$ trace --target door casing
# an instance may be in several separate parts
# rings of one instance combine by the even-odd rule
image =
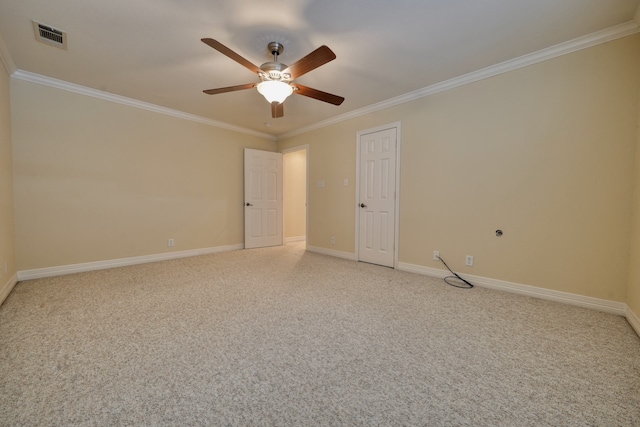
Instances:
[[[308,210],[309,202],[309,144],[304,144],[304,145],[293,147],[286,149],[280,151],[284,160],[284,155],[290,153],[300,151],[305,151],[306,153],[305,160],[306,158],[306,165],[305,172],[306,170],[305,183],[306,187],[305,212],[305,250],[308,243],[309,223],[309,208]],[[283,176],[283,182],[284,182],[291,177],[287,177],[285,172]],[[285,229],[283,225],[283,242],[285,241],[284,236]],[[287,213],[283,211],[283,216]],[[283,220],[284,223],[284,217]]]

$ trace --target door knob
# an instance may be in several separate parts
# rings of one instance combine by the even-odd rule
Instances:
[[[248,202],[247,201],[246,206],[253,206],[253,204],[252,204]]]
[[[361,203],[360,206],[361,208],[365,208],[368,206],[363,203]]]

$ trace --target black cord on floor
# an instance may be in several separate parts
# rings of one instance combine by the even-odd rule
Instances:
[[[454,276],[448,276],[444,277],[444,281],[448,284],[455,287],[465,289],[470,289],[474,287],[474,285],[461,277],[450,268],[446,263],[442,257],[438,256],[439,259]],[[462,281],[465,285],[455,283],[450,280],[457,280],[455,279]]]

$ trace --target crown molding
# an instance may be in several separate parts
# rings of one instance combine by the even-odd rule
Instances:
[[[17,71],[17,67],[4,40],[0,33],[0,60],[3,64],[9,75],[11,75]]]
[[[218,121],[149,103],[126,97],[71,83],[57,79],[22,70],[18,69],[10,76],[17,79],[52,87],[62,90],[121,104],[136,108],[204,124],[215,127],[259,137],[275,141],[276,137],[272,135]]]
[[[635,13],[634,20],[565,42],[488,67],[374,104],[277,136],[233,125],[226,123],[117,95],[18,69],[0,34],[0,59],[11,77],[64,90],[166,115],[275,141],[288,138],[362,116],[448,90],[541,62],[640,32],[640,6]]]
[[[334,117],[288,133],[278,135],[277,139],[281,140],[325,127],[418,99],[505,73],[600,44],[640,32],[640,6],[634,20],[590,34],[503,62],[411,92]]]

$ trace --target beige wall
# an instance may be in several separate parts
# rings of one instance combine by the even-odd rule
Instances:
[[[269,140],[217,128],[20,80],[11,79],[16,228],[16,252],[19,270],[23,270],[168,252],[239,244],[243,243],[243,151],[245,147],[274,151],[275,143]],[[167,247],[168,238],[176,239],[174,248]]]
[[[283,154],[284,162],[284,238],[304,238],[306,235],[306,196],[307,190],[306,188],[307,150],[301,150]]]
[[[631,235],[631,249],[629,267],[629,281],[627,295],[627,304],[632,311],[640,318],[640,126],[638,128],[638,136],[635,160],[635,180],[632,230]],[[640,108],[638,108],[638,123],[640,124]],[[638,102],[640,105],[640,98]]]
[[[432,251],[438,249],[451,266],[465,273],[621,302],[626,301],[632,203],[638,119],[637,95],[640,82],[640,35],[634,35],[547,61],[278,142],[278,149],[304,144],[310,144],[309,245],[351,252],[355,250],[355,186],[342,187],[344,177],[355,183],[356,132],[400,120],[402,133],[399,256],[400,262],[442,269],[442,265],[431,260]],[[475,267],[464,267],[464,255],[475,255]],[[324,178],[326,187],[317,189],[315,182]],[[332,234],[338,238],[336,248],[329,245]],[[502,238],[494,236],[497,228],[505,230]]]
[[[308,181],[309,200],[307,234],[307,244],[311,246],[322,247],[340,251],[353,252],[355,235],[354,228],[355,202],[354,185],[343,186],[343,179],[348,178],[350,183],[355,183],[355,133],[351,134],[349,129],[350,123],[344,123],[312,132],[277,143],[280,150],[309,143],[310,147],[308,155]],[[336,236],[336,245],[331,244],[332,236]],[[324,187],[318,186],[319,181],[324,181]]]
[[[353,253],[355,249],[355,196],[356,132],[397,121],[402,125],[399,262],[438,268],[443,266],[431,260],[431,251],[437,250],[460,272],[627,303],[636,313],[640,312],[640,271],[633,261],[640,250],[640,215],[635,215],[632,229],[632,208],[640,213],[640,168],[638,124],[638,94],[640,90],[640,35],[634,35],[277,142],[277,150],[309,143],[309,245]],[[15,239],[3,239],[0,255],[8,258],[9,274],[22,270],[182,250],[239,244],[243,241],[242,210],[242,148],[276,150],[274,142],[14,79],[11,83],[14,203],[11,207],[11,165],[1,164],[0,232],[11,235],[15,207]],[[2,103],[0,152],[3,163],[12,155],[6,102]],[[477,264],[471,268],[463,266],[465,254],[474,255]],[[8,99],[7,74],[1,76],[3,100]],[[498,227],[506,233],[499,239],[493,233]],[[168,237],[177,241],[173,249],[167,247]]]
[[[12,160],[11,122],[10,105],[10,90],[9,77],[4,67],[0,64],[0,292],[17,272],[15,259],[14,242],[14,216],[13,193]],[[5,262],[7,267],[5,272]]]

